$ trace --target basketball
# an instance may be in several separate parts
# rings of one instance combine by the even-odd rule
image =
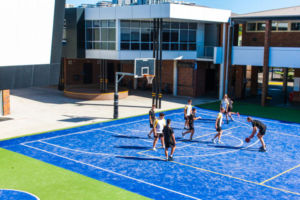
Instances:
[[[250,138],[246,138],[245,140],[248,144],[250,142]]]

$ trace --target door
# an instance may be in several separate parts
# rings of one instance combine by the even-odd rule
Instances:
[[[91,63],[84,63],[83,70],[83,83],[86,84],[92,84],[93,82],[93,64]]]

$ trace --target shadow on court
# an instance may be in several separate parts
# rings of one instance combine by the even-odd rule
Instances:
[[[121,135],[114,135],[112,136],[117,138],[132,139],[147,139],[149,138],[135,136]]]
[[[134,149],[141,150],[145,150],[149,149],[149,147],[135,146],[115,146],[115,148],[128,149]]]
[[[151,158],[137,157],[132,157],[120,156],[116,156],[116,158],[120,158],[125,159],[133,160],[148,161],[164,161],[161,159],[155,158]]]
[[[260,149],[258,148],[253,148],[255,147],[251,148],[239,147],[230,146],[220,145],[222,146],[217,145],[219,146],[215,145],[208,145],[208,146],[217,148],[226,149],[234,149],[238,150],[251,151],[257,151]]]

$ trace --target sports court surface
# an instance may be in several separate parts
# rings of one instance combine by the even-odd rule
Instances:
[[[250,124],[246,122],[246,116],[242,116],[229,124],[223,124],[223,144],[211,144],[211,139],[215,133],[214,125],[217,112],[198,108],[196,114],[204,119],[195,122],[195,131],[194,140],[190,142],[181,138],[181,134],[183,126],[183,109],[179,109],[165,112],[166,119],[171,118],[177,141],[177,148],[174,155],[175,161],[166,163],[162,147],[157,152],[150,150],[152,146],[152,139],[148,139],[147,135],[149,128],[148,115],[140,116],[95,124],[4,141],[0,142],[1,147],[92,178],[153,199],[286,199],[300,199],[300,124],[283,122],[266,119],[259,119],[267,125],[267,132],[264,138],[267,145],[268,151],[264,153],[257,151],[261,145],[255,137],[250,143],[244,143],[244,139],[249,136],[252,130]]]

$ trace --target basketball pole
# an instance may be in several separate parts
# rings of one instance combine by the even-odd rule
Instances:
[[[153,42],[153,57],[155,60],[156,56],[156,49],[155,42],[156,32],[155,34],[156,28],[156,19],[153,19],[153,30],[152,34]],[[155,105],[156,91],[156,77],[152,85],[152,105]],[[156,67],[156,60],[155,62],[155,69]]]
[[[156,56],[156,82],[155,80],[156,85],[156,89],[155,104],[158,109],[158,101],[159,85],[159,69],[158,71],[159,67],[158,63],[159,53],[159,19],[156,19],[156,27],[155,36],[156,34],[155,40],[156,38],[155,42]]]
[[[114,119],[118,119],[119,101],[118,87],[118,83],[122,80],[125,75],[130,76],[134,76],[134,74],[132,73],[116,72],[115,77],[115,84],[114,101],[114,112],[113,117]],[[119,75],[121,76],[119,79]]]

